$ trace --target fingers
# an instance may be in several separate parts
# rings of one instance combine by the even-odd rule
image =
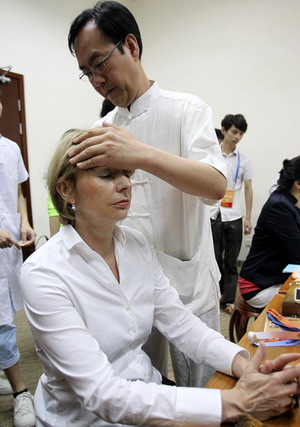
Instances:
[[[246,371],[250,371],[252,370],[259,371],[260,368],[265,357],[266,352],[266,348],[264,344],[262,343],[260,343],[258,348],[254,355],[251,359],[247,366]]]
[[[300,387],[298,383],[299,382],[294,382],[294,380],[299,378],[300,376],[300,365],[294,365],[296,366],[292,366],[288,369],[285,369],[279,372],[275,372],[273,375],[277,377],[277,379],[281,381],[281,383],[289,384],[294,387],[296,387],[296,389],[292,389],[290,393],[291,394],[296,394],[300,393]]]
[[[289,363],[300,359],[300,354],[298,353],[295,353],[291,354],[285,354],[281,355],[275,359],[273,360],[266,360],[265,362],[260,365],[259,370],[260,373],[269,374],[267,373],[273,372],[280,371]]]
[[[91,129],[87,131],[76,137],[73,141],[74,144],[79,144],[84,141],[88,138],[98,135],[102,133],[101,131],[102,127],[98,127],[94,129]]]
[[[98,166],[105,166],[101,157],[105,152],[105,148],[101,146],[101,140],[95,138],[95,139],[90,138],[77,146],[69,152],[70,159],[70,163],[75,164],[80,168],[86,169]]]
[[[14,246],[19,249],[20,247],[18,242],[9,235],[4,239],[1,240],[0,247],[1,249],[8,248],[12,248],[10,247]]]

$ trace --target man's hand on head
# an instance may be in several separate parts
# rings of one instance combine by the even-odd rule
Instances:
[[[142,168],[143,161],[145,157],[147,149],[147,145],[135,140],[132,134],[126,129],[104,122],[102,127],[91,129],[74,139],[74,145],[69,152],[70,162],[77,165],[80,169],[87,169],[95,167],[105,167],[117,169],[122,169],[133,170],[138,168]]]

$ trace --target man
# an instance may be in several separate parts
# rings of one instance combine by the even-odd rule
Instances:
[[[222,295],[220,305],[229,314],[233,312],[238,277],[237,268],[237,261],[241,246],[242,241],[243,227],[243,212],[240,200],[240,192],[244,183],[245,204],[246,210],[244,224],[244,235],[250,234],[252,229],[251,220],[251,216],[253,193],[252,186],[253,170],[251,160],[237,149],[237,145],[242,138],[247,129],[247,123],[243,115],[239,114],[227,114],[221,122],[222,132],[224,136],[221,146],[222,153],[227,165],[228,183],[226,194],[220,203],[211,207],[211,220],[215,253],[221,274],[220,289]]]
[[[149,80],[141,64],[142,42],[138,26],[130,11],[119,3],[107,1],[81,13],[73,22],[69,34],[69,48],[76,56],[81,72],[80,78],[89,80],[96,91],[117,106],[97,127],[75,140],[78,145],[70,152],[71,162],[82,168],[97,166],[136,170],[132,180],[133,186],[133,202],[126,224],[137,229],[146,236],[155,249],[166,274],[178,292],[183,303],[210,326],[218,330],[218,287],[219,273],[214,257],[209,215],[209,208],[203,203],[212,203],[223,196],[226,188],[225,167],[212,123],[210,108],[196,96],[164,91],[155,83]],[[212,371],[208,367],[196,365],[171,346],[171,353],[175,378],[178,385],[199,386],[206,382]],[[166,348],[153,337],[146,350],[155,366],[165,375],[167,359]]]
[[[26,202],[22,192],[21,183],[27,180],[28,174],[25,168],[18,144],[0,135],[0,256],[0,367],[4,372],[10,384],[14,398],[14,427],[31,427],[35,425],[35,418],[32,395],[28,391],[21,377],[18,361],[20,357],[16,339],[16,328],[13,322],[14,314],[24,307],[19,282],[19,270],[22,264],[22,247],[33,245],[35,234],[28,221]],[[2,378],[2,394],[7,394],[9,390]],[[2,104],[0,99],[0,118],[2,114]]]

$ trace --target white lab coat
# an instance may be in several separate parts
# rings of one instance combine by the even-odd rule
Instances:
[[[18,185],[23,182],[29,177],[23,161],[19,147],[16,143],[0,135],[0,227],[10,233],[16,240],[20,240],[20,215],[17,211],[18,197]],[[22,264],[22,250],[14,247],[8,248],[0,249],[0,326],[12,322],[14,314],[23,307],[23,302],[19,284],[19,271]]]

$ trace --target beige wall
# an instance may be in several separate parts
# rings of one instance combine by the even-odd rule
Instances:
[[[140,25],[144,43],[143,63],[149,78],[156,79],[162,88],[195,93],[213,107],[215,127],[218,127],[223,116],[228,113],[243,113],[249,124],[249,129],[240,145],[241,150],[250,155],[255,166],[253,223],[254,223],[283,159],[300,154],[297,127],[299,112],[300,87],[299,78],[300,52],[299,46],[300,32],[300,2],[295,0],[187,0],[128,0],[122,2],[132,10]],[[38,236],[49,232],[46,208],[46,193],[43,176],[50,155],[61,134],[70,127],[89,126],[98,116],[102,100],[89,85],[78,81],[78,73],[76,61],[67,50],[66,38],[71,20],[83,9],[91,6],[94,2],[87,0],[1,0],[0,26],[2,35],[0,39],[0,66],[13,65],[13,71],[25,75],[25,89],[30,167],[34,221]],[[247,249],[243,248],[241,258],[245,256]]]

